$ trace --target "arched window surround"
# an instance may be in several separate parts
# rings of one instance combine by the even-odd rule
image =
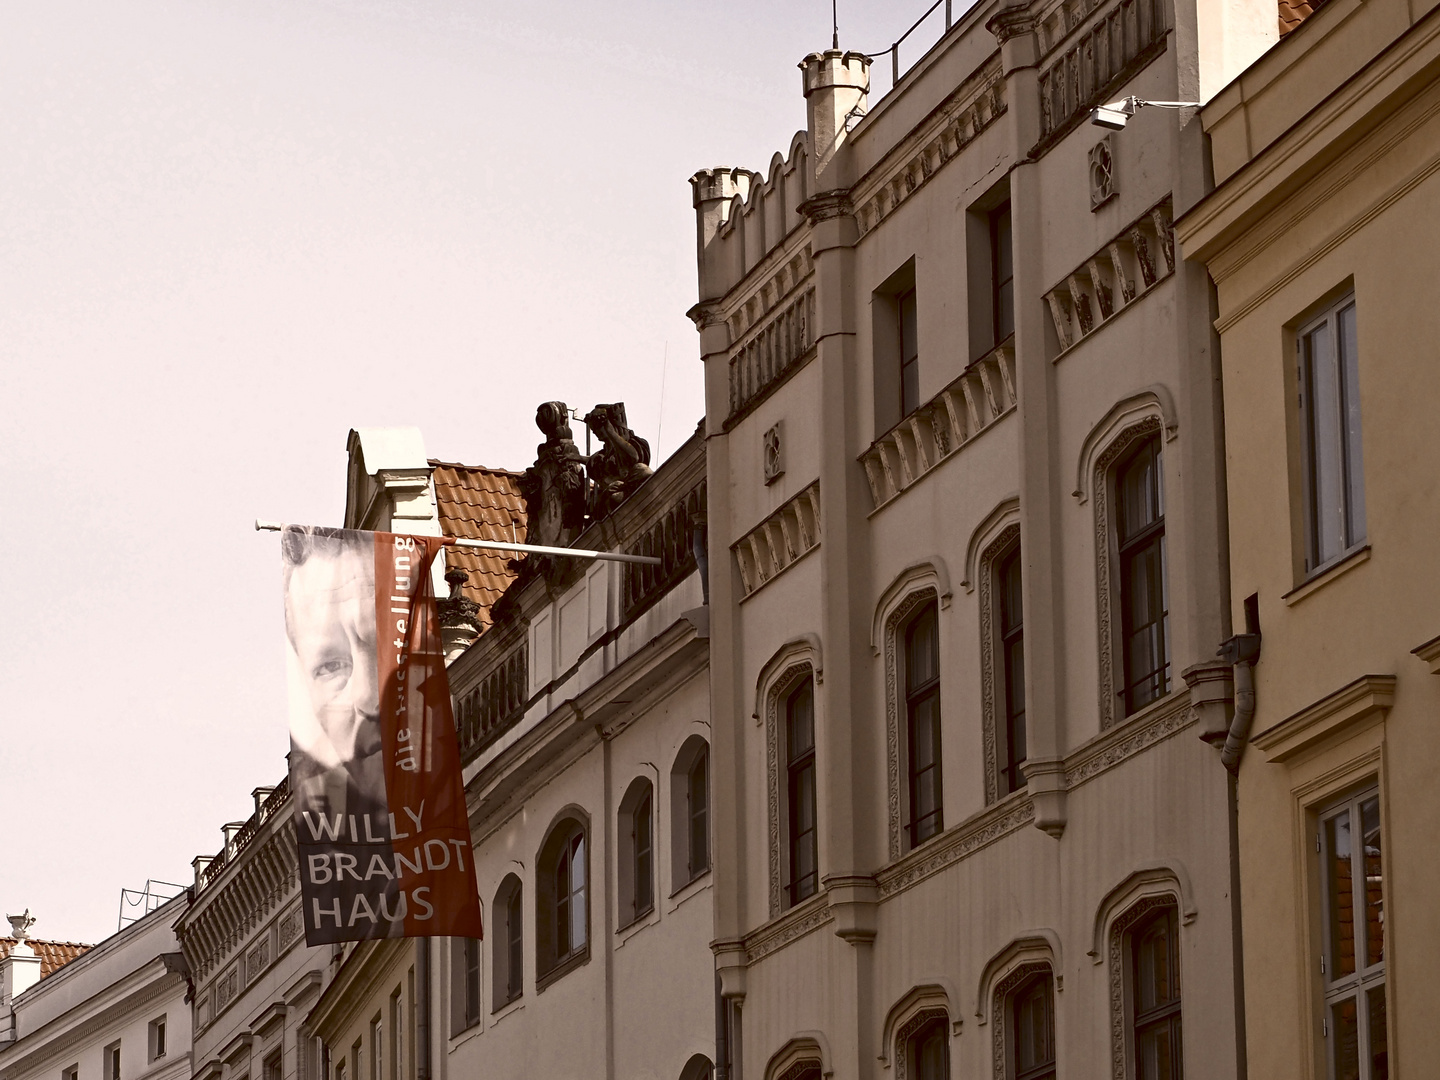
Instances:
[[[785,717],[783,713],[787,697],[807,678],[814,679],[814,723],[817,736],[822,726],[821,671],[819,664],[819,641],[812,634],[781,647],[763,667],[757,687],[757,719],[761,719],[766,728],[769,895],[769,915],[775,917],[787,908],[783,896],[786,879],[784,864],[788,850],[784,788],[784,763],[781,759]]]
[[[890,1008],[882,1029],[882,1066],[893,1071],[893,1080],[910,1080],[907,1043],[916,1032],[937,1019],[944,1019],[948,1040],[960,1033],[962,1022],[956,1016],[955,1003],[959,1000],[948,980],[934,978],[912,988]]]
[[[1047,972],[1051,975],[1056,998],[1055,1011],[1058,1019],[1058,998],[1064,987],[1059,938],[1053,931],[1046,929],[1027,932],[1012,941],[986,964],[981,976],[976,1006],[976,1014],[979,1025],[989,1025],[993,1077],[997,1080],[1009,1080],[1011,1031],[1008,1016],[1011,995],[1037,974]]]

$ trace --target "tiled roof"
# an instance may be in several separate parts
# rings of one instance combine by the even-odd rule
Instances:
[[[76,959],[94,946],[71,942],[56,942],[31,939],[27,942],[41,960],[41,979],[45,978],[70,961]],[[17,941],[14,937],[0,937],[0,959],[9,956]]]
[[[1282,38],[1297,27],[1317,9],[1323,4],[1324,0],[1278,0],[1279,33]]]
[[[447,536],[523,543],[526,539],[527,508],[518,488],[520,473],[431,460],[433,479],[442,533]],[[446,551],[447,566],[462,568],[470,572],[463,594],[480,606],[479,619],[483,630],[491,624],[490,610],[516,575],[508,565],[517,554],[456,547]]]

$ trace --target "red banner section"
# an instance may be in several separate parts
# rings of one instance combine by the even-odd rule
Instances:
[[[430,571],[443,545],[441,538],[289,526],[282,532],[292,745],[290,762],[307,944],[408,936],[482,936],[458,748]]]

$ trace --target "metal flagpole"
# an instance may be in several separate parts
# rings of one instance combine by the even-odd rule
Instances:
[[[585,559],[593,561],[610,561],[643,565],[663,566],[663,560],[657,557],[602,551],[481,540],[453,537],[441,537],[445,544],[480,549],[531,553]],[[282,531],[287,523],[256,519],[254,528],[258,531]]]

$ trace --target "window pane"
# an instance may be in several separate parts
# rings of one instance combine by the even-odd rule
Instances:
[[[910,624],[906,634],[907,687],[912,691],[938,678],[938,642],[936,609],[932,603]]]
[[[1344,548],[1343,527],[1344,495],[1340,424],[1341,418],[1340,390],[1331,340],[1331,326],[1329,321],[1303,338],[1303,375],[1306,392],[1304,396],[1308,434],[1307,463],[1310,473],[1312,564],[1318,565],[1336,557]]]
[[[813,683],[808,679],[792,694],[787,704],[787,742],[788,760],[795,761],[813,748]]]
[[[1015,1008],[1017,1072],[1023,1073],[1052,1063],[1055,1058],[1051,1009],[1051,980],[1046,976],[1034,981],[1018,994]]]
[[[1383,940],[1382,849],[1378,795],[1363,801],[1360,808],[1365,881],[1364,885],[1365,907],[1365,956],[1367,967],[1384,961]]]
[[[1350,997],[1331,1005],[1330,1037],[1334,1080],[1360,1080],[1359,1061],[1358,1031],[1355,999]]]
[[[948,1058],[946,1040],[945,1024],[943,1020],[929,1024],[913,1038],[911,1050],[911,1074],[915,1080],[948,1080]]]
[[[1388,1056],[1385,993],[1384,986],[1368,991],[1368,1026],[1370,1070],[1370,1080],[1388,1080]]]
[[[693,766],[689,775],[690,843],[688,868],[692,876],[709,868],[708,847],[708,815],[707,756],[702,755]]]
[[[1137,989],[1137,1011],[1143,1014],[1160,1006],[1168,1004],[1179,995],[1171,967],[1171,944],[1168,918],[1157,921],[1141,935],[1138,944],[1139,977]]]
[[[909,415],[919,404],[917,318],[916,295],[913,289],[899,297],[902,415]]]
[[[1138,1074],[1139,1080],[1171,1080],[1179,1077],[1180,1056],[1178,1042],[1178,1028],[1167,1023],[1144,1031],[1139,1037],[1137,1051],[1139,1067]]]
[[[1355,931],[1353,878],[1349,811],[1343,811],[1324,822],[1326,862],[1325,866],[1330,948],[1328,977],[1333,980],[1355,972]]]
[[[997,345],[1014,333],[1013,267],[1010,208],[1008,204],[991,216],[991,237],[992,255],[994,336]]]
[[[1361,436],[1360,399],[1358,385],[1358,356],[1356,342],[1356,310],[1353,302],[1337,314],[1341,374],[1344,403],[1347,515],[1347,546],[1359,543],[1366,536],[1365,501]]]
[[[635,862],[634,907],[637,916],[651,909],[653,900],[652,894],[651,841],[651,798],[647,795],[636,810],[634,828]]]

